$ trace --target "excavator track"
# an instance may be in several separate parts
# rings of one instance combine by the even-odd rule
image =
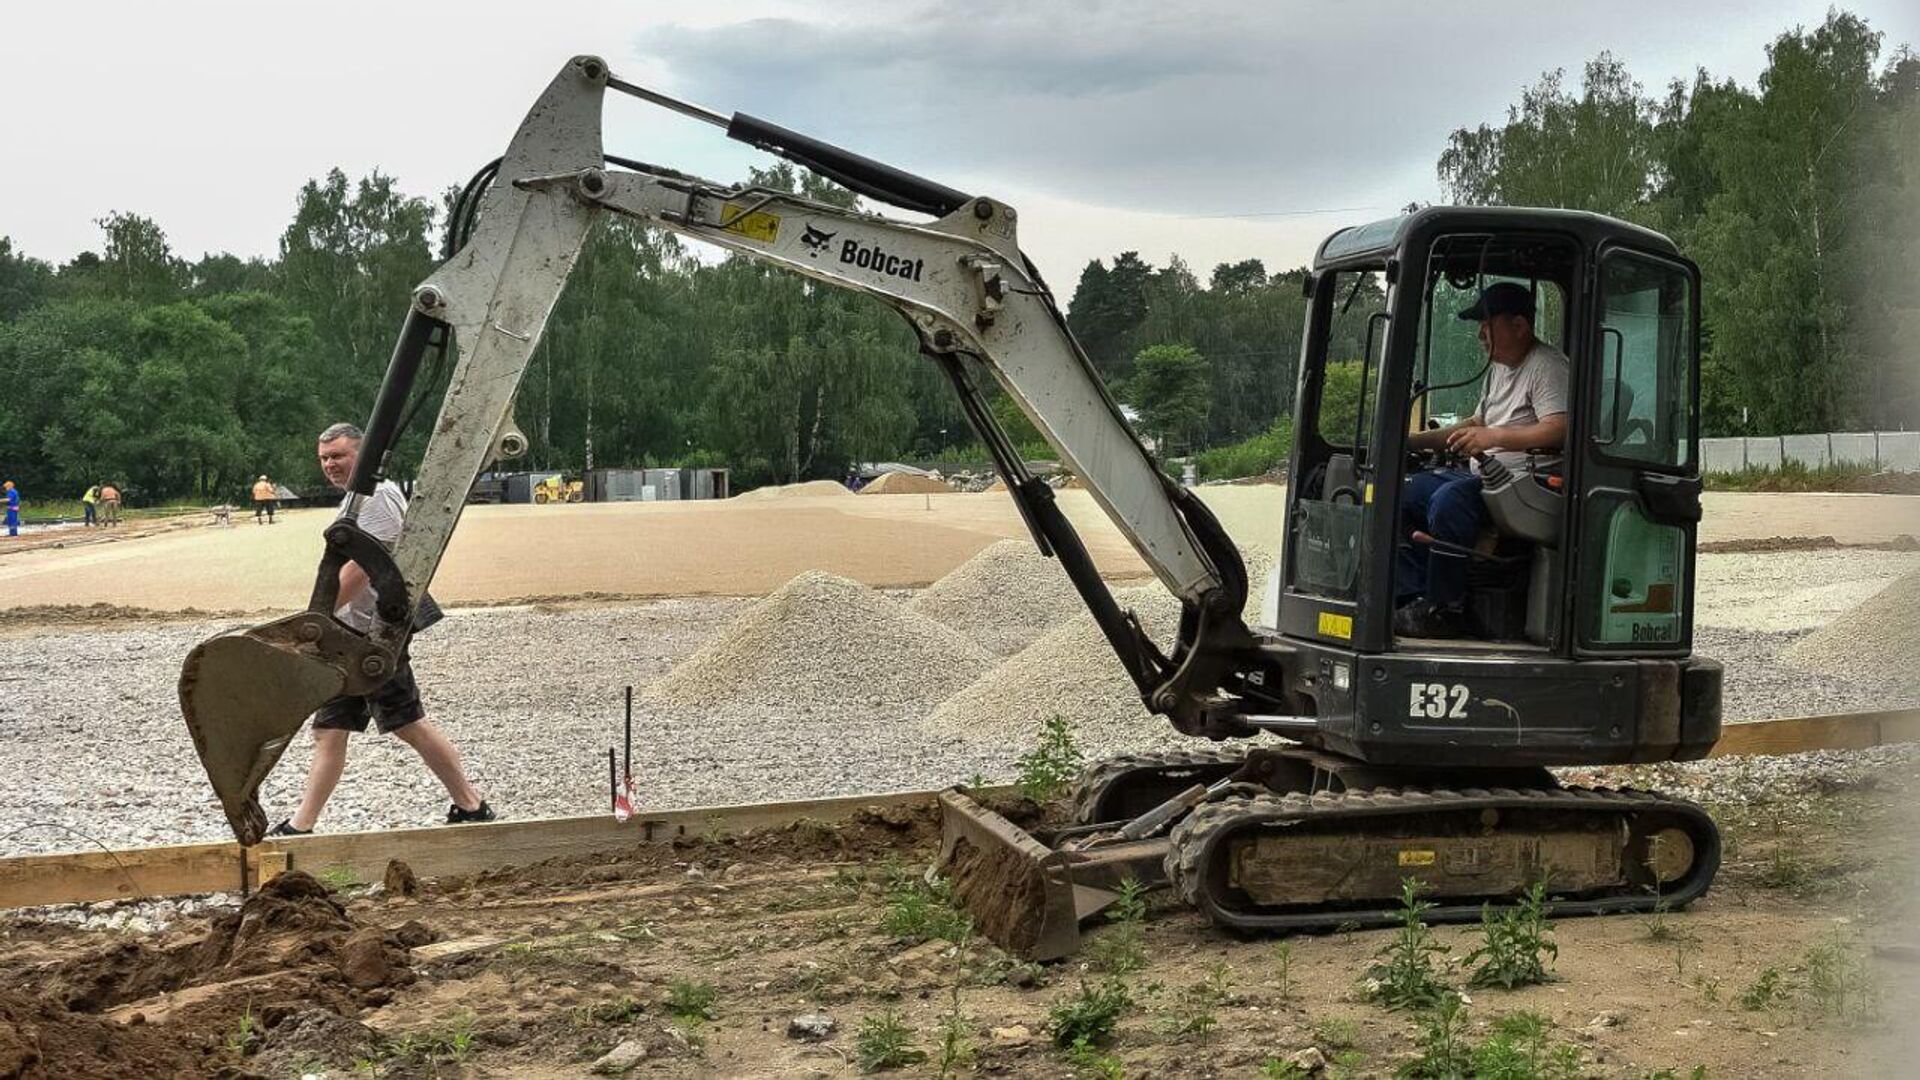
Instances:
[[[1207,783],[1240,767],[1246,759],[1246,749],[1235,750],[1187,750],[1116,755],[1085,768],[1072,789],[1073,820],[1080,826],[1130,820],[1196,782]]]
[[[1683,906],[1708,890],[1721,860],[1720,834],[1709,816],[1692,802],[1655,793],[1594,788],[1378,789],[1226,797],[1199,807],[1174,829],[1164,864],[1174,891],[1218,925],[1249,931],[1299,931],[1388,924],[1399,921],[1398,907],[1383,902],[1404,878],[1420,879],[1434,907],[1422,917],[1431,922],[1476,920],[1484,903],[1508,901],[1544,870],[1555,916],[1631,912]],[[1570,876],[1544,855],[1570,853],[1569,863],[1587,863]],[[1614,881],[1603,861],[1609,847],[1615,852]]]

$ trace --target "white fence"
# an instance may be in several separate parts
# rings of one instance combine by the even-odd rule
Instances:
[[[1845,463],[1865,466],[1882,471],[1920,472],[1920,432],[1863,432],[1750,437],[1702,438],[1700,445],[1703,472],[1714,473],[1737,472],[1747,468],[1778,468],[1787,460],[1813,468]]]

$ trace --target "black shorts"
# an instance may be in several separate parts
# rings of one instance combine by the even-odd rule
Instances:
[[[313,728],[361,732],[366,731],[370,712],[380,733],[392,733],[424,717],[425,712],[409,658],[403,656],[398,670],[394,677],[367,696],[343,696],[324,703],[313,716]]]

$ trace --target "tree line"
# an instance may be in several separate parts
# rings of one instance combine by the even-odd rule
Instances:
[[[1454,130],[1436,166],[1451,201],[1593,209],[1665,231],[1702,265],[1706,291],[1703,395],[1708,435],[1912,427],[1920,415],[1920,242],[1920,59],[1902,47],[1882,62],[1882,40],[1861,19],[1837,10],[1818,28],[1780,34],[1754,87],[1700,73],[1651,95],[1608,53],[1587,63],[1577,92],[1555,71],[1526,88],[1503,122]],[[0,468],[32,495],[66,498],[107,479],[142,497],[238,498],[260,472],[302,488],[318,487],[312,435],[334,419],[365,419],[413,288],[435,266],[447,202],[408,197],[379,172],[351,180],[337,170],[303,185],[273,258],[177,257],[159,223],[127,211],[101,219],[101,245],[57,266],[0,244]],[[515,409],[535,468],[726,464],[738,487],[838,474],[862,460],[980,458],[950,392],[897,316],[876,303],[735,257],[698,259],[671,235],[610,219],[594,231],[529,370]],[[1303,267],[1270,271],[1259,259],[1217,265],[1203,277],[1176,255],[1159,267],[1125,251],[1085,266],[1069,298],[1069,323],[1099,371],[1166,455],[1197,451],[1213,471],[1246,471],[1285,453],[1304,315]],[[784,165],[752,175],[756,182],[851,206],[850,193]],[[1027,450],[1045,450],[1003,397],[992,404]],[[422,423],[401,442],[402,472],[425,445]],[[1335,356],[1359,355],[1358,327],[1341,328]]]

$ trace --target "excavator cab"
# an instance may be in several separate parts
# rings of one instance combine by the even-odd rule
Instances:
[[[1663,236],[1599,215],[1555,210],[1437,207],[1336,233],[1322,244],[1305,285],[1310,302],[1297,397],[1285,553],[1272,625],[1304,658],[1299,682],[1330,748],[1379,764],[1577,764],[1702,757],[1718,735],[1720,667],[1690,656],[1694,550],[1701,487],[1695,450],[1698,424],[1698,270]],[[1535,334],[1571,360],[1565,446],[1532,448],[1523,468],[1490,463],[1480,470],[1489,526],[1479,542],[1453,556],[1468,559],[1468,636],[1456,640],[1395,637],[1393,611],[1409,595],[1404,566],[1414,546],[1433,542],[1410,523],[1401,505],[1409,478],[1434,465],[1473,466],[1409,452],[1408,434],[1474,414],[1490,368],[1472,324],[1457,317],[1489,284],[1515,282],[1533,294]]]

